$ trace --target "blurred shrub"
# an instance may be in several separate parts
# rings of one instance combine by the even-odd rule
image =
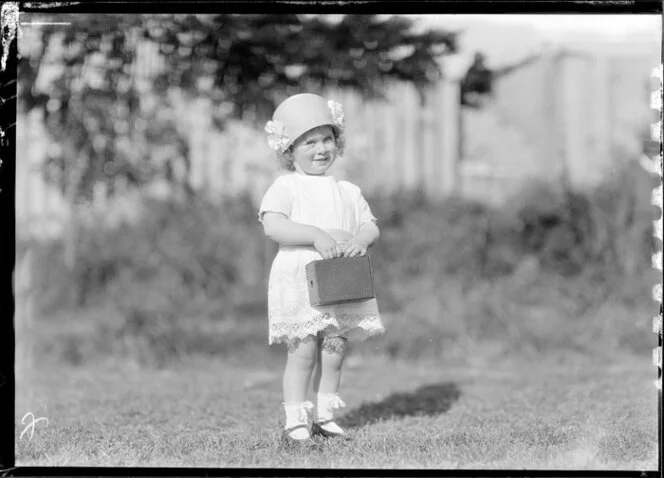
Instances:
[[[135,308],[127,313],[119,324],[111,323],[103,325],[97,332],[97,338],[104,337],[106,342],[111,344],[111,353],[116,356],[128,358],[140,364],[161,367],[186,357],[195,355],[212,356],[240,356],[244,353],[249,353],[258,348],[264,348],[268,338],[265,329],[254,321],[236,320],[230,317],[223,321],[212,321],[207,317],[188,315],[180,315],[174,312],[160,312],[143,308]]]
[[[392,309],[404,303],[403,298],[413,296],[408,284],[418,284],[412,280],[420,277],[436,281],[453,280],[469,287],[478,279],[490,279],[511,273],[519,259],[518,240],[518,225],[515,218],[504,211],[494,210],[485,205],[453,197],[441,203],[426,202],[419,194],[400,193],[393,196],[380,196],[368,198],[375,215],[380,218],[381,239],[372,250],[377,275],[381,277],[378,286],[386,288],[384,308]]]
[[[32,247],[44,276],[38,278],[37,288],[46,293],[41,300],[42,310],[56,311],[61,308],[94,306],[110,301],[125,312],[138,308],[164,311],[184,309],[205,304],[228,308],[246,301],[248,293],[253,300],[263,296],[256,293],[256,284],[262,284],[264,241],[250,198],[243,196],[220,205],[201,199],[185,202],[168,202],[147,198],[142,206],[143,213],[139,223],[122,222],[115,228],[104,227],[102,219],[79,225],[76,264],[74,270],[68,271],[64,264],[61,243],[33,244]]]
[[[559,350],[600,353],[604,350],[626,350],[637,353],[652,346],[648,331],[650,291],[655,279],[649,260],[656,247],[652,234],[651,177],[630,163],[594,190],[583,192],[533,182],[511,202],[499,210],[455,198],[438,204],[425,202],[418,194],[373,197],[369,201],[381,221],[381,240],[372,251],[380,306],[388,318],[388,334],[378,347],[391,356],[436,355],[451,348],[493,340],[503,343],[507,350],[537,353]]]
[[[395,356],[437,355],[446,349],[489,340],[501,341],[507,349],[539,353],[552,349],[595,350],[593,338],[602,338],[603,343],[637,352],[648,341],[647,326],[651,313],[637,314],[633,311],[647,308],[654,276],[648,273],[654,247],[650,198],[652,182],[645,172],[630,166],[593,191],[582,193],[534,183],[501,210],[455,197],[436,204],[417,192],[367,197],[381,226],[381,239],[371,251],[380,308],[386,317],[388,335],[376,343],[383,352]],[[191,353],[220,354],[266,343],[266,275],[275,249],[266,243],[250,198],[227,197],[222,206],[199,198],[186,203],[145,200],[141,221],[109,229],[92,222],[80,230],[77,267],[67,271],[59,242],[32,246],[40,272],[33,280],[43,312],[110,305],[120,317],[119,323],[97,327],[97,336],[113,344],[113,353],[127,355],[145,363],[162,364],[170,357]],[[209,324],[237,324],[222,331]]]
[[[30,340],[38,346],[33,347],[36,362],[51,361],[77,366],[89,364],[99,360],[120,359],[152,367],[166,367],[179,360],[194,356],[235,357],[241,359],[246,353],[265,357],[267,338],[265,324],[258,321],[236,319],[226,316],[224,321],[210,320],[209,316],[162,310],[147,306],[129,309],[122,315],[112,308],[90,307],[51,317],[30,334]],[[269,351],[276,354],[281,349]]]
[[[610,176],[606,181],[592,191],[582,192],[565,189],[557,190],[545,184],[530,184],[510,207],[517,212],[522,228],[520,236],[523,253],[537,254],[545,267],[564,275],[576,275],[588,268],[606,268],[607,275],[632,276],[647,267],[655,246],[652,234],[652,207],[650,203],[650,193],[654,184],[650,177],[632,162]]]

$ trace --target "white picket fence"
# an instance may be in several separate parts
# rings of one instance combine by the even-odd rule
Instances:
[[[443,198],[453,193],[499,203],[515,191],[520,182],[533,178],[567,181],[580,186],[596,183],[618,158],[634,156],[640,147],[639,131],[655,120],[649,107],[651,59],[620,52],[614,54],[592,55],[570,52],[563,54],[551,53],[497,82],[494,100],[482,111],[461,111],[459,104],[459,83],[453,79],[442,80],[420,96],[413,86],[406,84],[390,84],[384,101],[369,101],[350,91],[330,91],[325,94],[345,105],[347,126],[347,155],[335,167],[337,176],[351,179],[368,192],[377,190],[418,189],[435,198]],[[187,179],[193,188],[213,196],[219,196],[249,191],[257,203],[277,173],[273,154],[267,146],[262,127],[240,122],[231,122],[225,131],[217,131],[211,124],[211,104],[204,97],[196,101],[177,104],[177,114],[189,145],[191,170]],[[32,234],[53,235],[63,228],[70,211],[61,193],[42,179],[41,166],[51,141],[37,112],[18,118],[17,209],[20,233],[28,223]],[[143,79],[160,68],[158,52],[143,45],[137,73]],[[105,191],[100,187],[96,195],[96,206],[103,211],[108,205]]]

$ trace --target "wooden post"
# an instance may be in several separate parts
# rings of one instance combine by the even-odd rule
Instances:
[[[26,158],[28,166],[27,171],[28,193],[30,196],[29,204],[32,206],[28,209],[30,215],[40,215],[45,211],[47,204],[43,177],[41,173],[44,166],[46,155],[46,149],[45,142],[39,137],[45,134],[43,119],[44,117],[42,112],[36,112],[32,117],[30,132],[28,134],[30,149],[30,155]]]
[[[561,87],[559,79],[559,70],[558,68],[559,60],[555,57],[553,52],[548,52],[542,60],[542,80],[543,86],[541,90],[543,95],[542,102],[543,106],[542,117],[543,121],[542,142],[539,151],[542,156],[551,167],[556,169],[553,173],[562,181],[566,175],[566,171],[562,153],[563,149],[562,144],[562,119],[558,117],[560,110]]]
[[[562,76],[561,83],[563,87],[562,96],[562,115],[564,119],[563,126],[564,162],[568,175],[569,186],[577,186],[586,179],[586,173],[587,161],[585,157],[585,127],[582,116],[583,100],[579,83],[582,73],[580,59],[572,57],[566,57],[562,65]]]
[[[421,126],[422,130],[422,159],[421,157],[423,180],[423,186],[428,198],[436,198],[439,185],[436,180],[436,162],[438,158],[438,152],[436,148],[436,143],[438,140],[436,118],[436,108],[438,97],[436,88],[434,87],[427,90],[427,98],[423,110]]]
[[[375,138],[376,136],[376,124],[377,118],[375,101],[368,101],[363,104],[366,111],[365,127],[366,131],[367,148],[365,152],[366,156],[363,160],[364,164],[369,166],[367,170],[366,166],[363,169],[364,174],[362,179],[367,192],[375,190],[380,181],[379,172],[375,166],[380,159]],[[368,170],[371,174],[365,174]]]
[[[389,189],[393,187],[393,173],[390,161],[393,153],[391,144],[389,143],[392,139],[393,133],[389,130],[390,122],[389,116],[391,111],[389,100],[382,100],[376,103],[376,119],[374,129],[373,141],[376,145],[376,156],[373,160],[381,164],[380,171],[380,175],[375,183],[374,190],[379,189]]]
[[[346,112],[345,116],[345,120],[347,124],[347,148],[353,148],[354,156],[336,166],[340,167],[341,178],[348,179],[352,182],[362,180],[362,178],[356,177],[351,177],[350,172],[363,169],[359,165],[368,158],[360,156],[363,152],[361,146],[364,133],[367,129],[364,113],[363,103],[361,97],[356,93],[349,91],[340,91],[339,96]]]
[[[441,84],[441,97],[440,106],[442,126],[442,143],[441,152],[442,162],[440,172],[440,184],[442,195],[446,196],[456,191],[458,180],[458,165],[460,150],[460,137],[461,133],[460,128],[460,86],[457,80],[444,79]]]
[[[400,186],[398,165],[401,158],[401,143],[399,136],[398,108],[399,104],[397,100],[399,91],[393,84],[388,87],[388,96],[389,102],[383,109],[382,123],[384,132],[385,144],[385,153],[383,159],[388,178],[386,188],[391,191]]]
[[[402,85],[403,91],[400,100],[400,107],[396,114],[401,116],[403,126],[399,134],[399,139],[403,146],[403,148],[400,160],[403,164],[403,183],[406,189],[413,190],[419,186],[418,182],[419,160],[417,156],[417,124],[418,120],[417,107],[418,109],[416,94],[412,85]]]
[[[610,134],[611,125],[610,84],[610,69],[609,60],[606,55],[601,55],[595,58],[593,87],[595,108],[593,108],[594,130],[594,149],[592,153],[596,156],[598,165],[605,165],[610,164],[609,158],[610,154],[611,139]]]

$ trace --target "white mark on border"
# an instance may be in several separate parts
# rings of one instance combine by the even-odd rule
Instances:
[[[663,116],[663,102],[662,98],[664,77],[664,65],[660,64],[651,71],[651,78],[658,79],[658,84],[651,93],[650,102],[650,107],[658,112],[658,121],[651,125],[651,138],[656,141],[662,142],[662,135],[661,131]],[[663,186],[661,182],[658,186],[653,189],[651,195],[651,203],[659,208],[658,219],[653,221],[653,236],[662,242],[663,236],[663,230],[664,207],[662,199]],[[661,153],[651,158],[642,158],[640,162],[642,167],[651,174],[657,175],[661,180],[664,176],[663,163],[663,157]],[[659,368],[660,377],[654,381],[654,387],[661,392],[662,386],[662,345],[653,349],[652,358],[653,364]],[[658,250],[652,257],[652,268],[661,271],[663,266],[663,252]],[[654,285],[652,290],[653,300],[659,303],[661,309],[663,284],[661,282]],[[661,342],[662,324],[662,316],[661,311],[659,317],[655,317],[653,324],[654,331],[659,332]]]
[[[19,15],[18,2],[7,2],[2,7],[0,14],[0,25],[2,29],[2,41],[3,53],[1,61],[1,70],[4,71],[6,67],[7,58],[11,42],[15,39]]]

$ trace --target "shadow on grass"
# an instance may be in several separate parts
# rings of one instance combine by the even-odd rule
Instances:
[[[458,400],[461,394],[459,387],[453,381],[444,383],[424,386],[410,393],[399,393],[393,394],[379,402],[365,404],[341,417],[339,421],[343,427],[354,428],[372,424],[382,420],[411,416],[424,415],[431,416],[445,413],[451,408],[452,404]]]

